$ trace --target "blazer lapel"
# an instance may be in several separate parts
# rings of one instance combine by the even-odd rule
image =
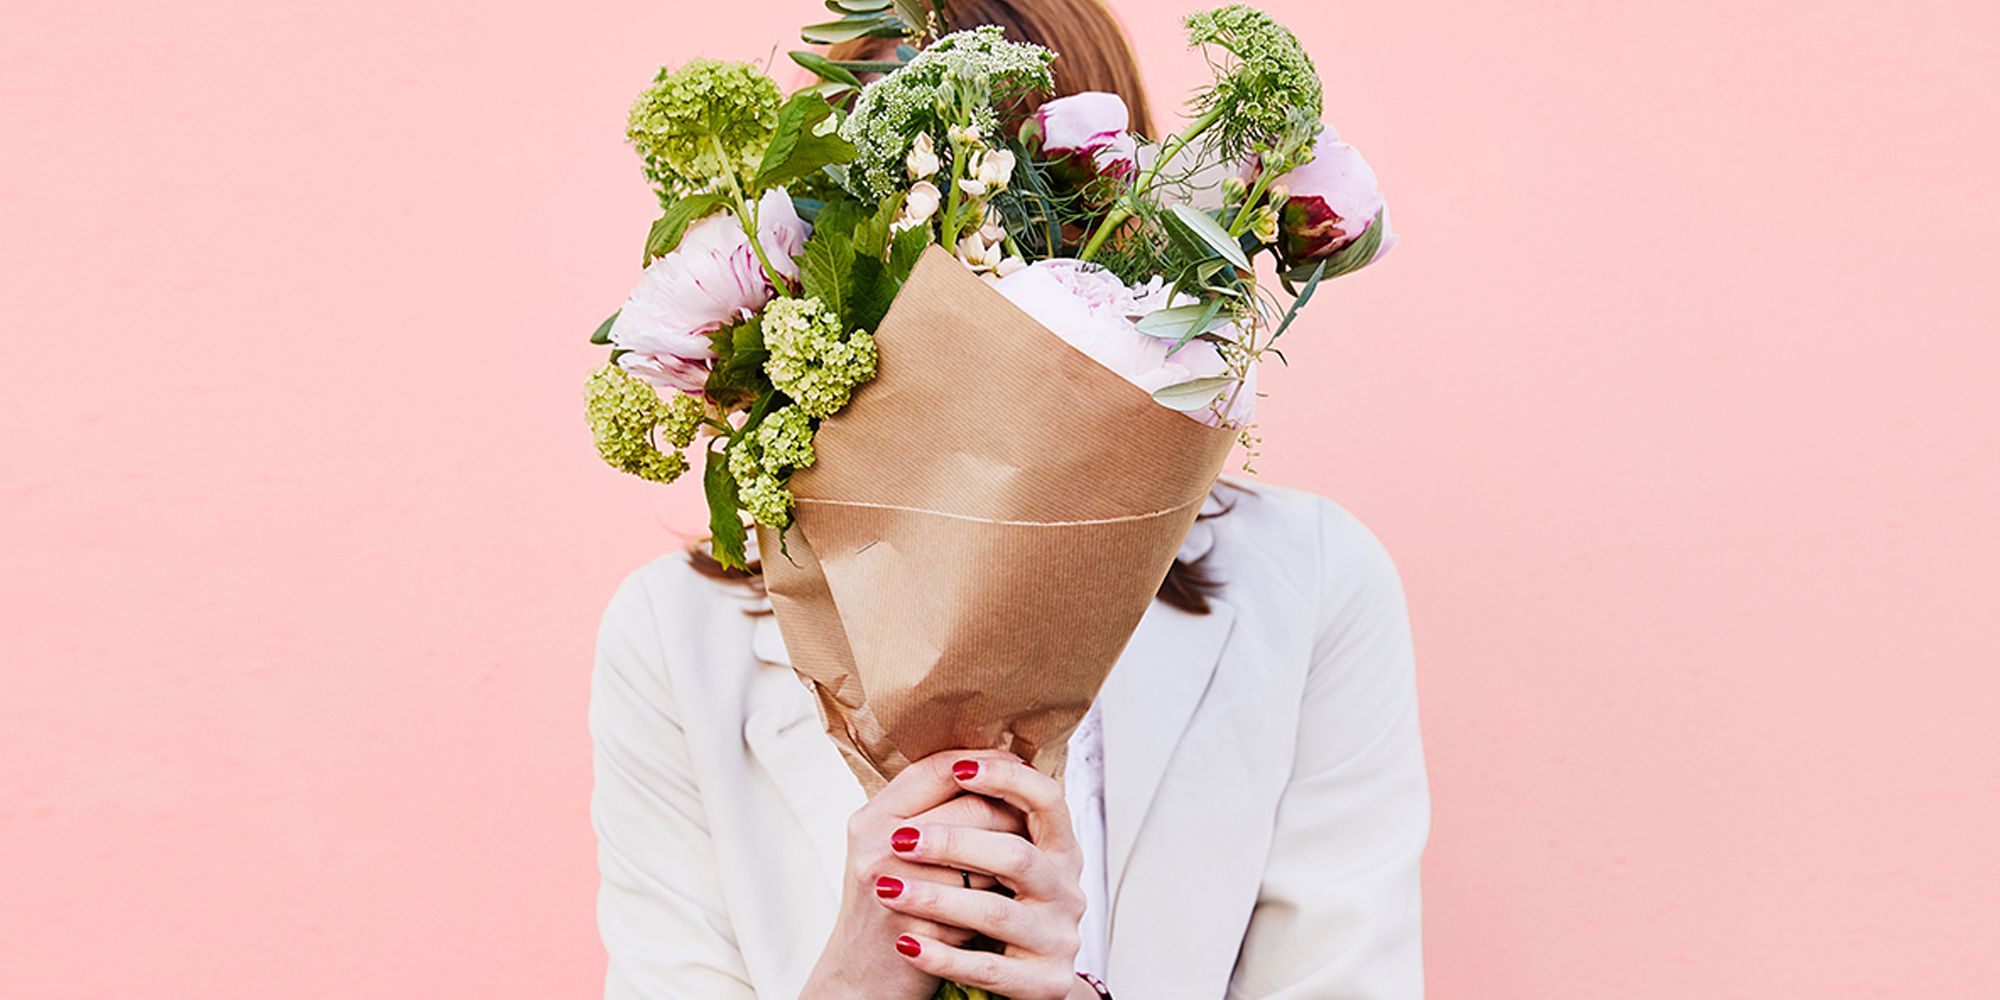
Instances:
[[[833,743],[825,735],[811,697],[787,666],[777,664],[760,671],[753,681],[751,708],[744,726],[745,743],[810,842],[817,867],[838,898],[846,853],[846,819],[866,801],[860,786],[841,759]]]
[[[1157,602],[1151,606],[1099,696],[1105,734],[1105,792],[1109,921],[1116,921],[1119,893],[1132,851],[1174,750],[1210,683],[1236,614],[1227,603],[1212,598],[1209,615],[1191,615]]]

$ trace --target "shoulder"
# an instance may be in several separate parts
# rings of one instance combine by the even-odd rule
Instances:
[[[656,633],[682,621],[697,622],[712,619],[717,612],[747,610],[759,602],[754,593],[747,588],[735,587],[697,572],[685,552],[673,552],[659,556],[630,573],[614,593],[603,616],[602,632],[625,631]]]
[[[1227,511],[1209,520],[1215,532],[1214,558],[1228,591],[1254,600],[1273,593],[1302,599],[1325,613],[1388,602],[1400,610],[1402,585],[1395,563],[1382,542],[1360,519],[1333,500],[1301,490],[1231,478],[1217,490],[1218,509]]]
[[[749,615],[762,601],[752,590],[708,577],[695,570],[684,552],[673,552],[656,558],[630,573],[613,594],[601,618],[595,670],[598,684],[663,701],[711,697],[729,663],[750,658]]]

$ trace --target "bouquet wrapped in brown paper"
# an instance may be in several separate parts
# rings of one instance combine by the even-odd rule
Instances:
[[[1235,433],[1187,418],[1067,344],[944,252],[926,253],[876,332],[878,372],[838,414],[822,422],[814,439],[817,462],[791,476],[795,519],[781,541],[768,527],[759,533],[766,585],[795,669],[812,684],[829,734],[871,793],[911,760],[946,748],[989,747],[1008,749],[1049,773],[1058,772],[1068,736],[1085,713],[1158,588],[1235,440]]]
[[[1320,121],[1320,83],[1297,39],[1265,14],[1240,5],[1197,14],[1185,23],[1217,72],[1185,129],[1152,147],[1131,132],[1120,97],[1090,92],[1053,99],[1052,52],[983,27],[943,35],[934,16],[909,20],[903,4],[857,12],[807,33],[909,34],[895,69],[792,54],[825,82],[786,98],[756,66],[698,60],[661,74],[632,107],[628,131],[664,208],[646,237],[645,272],[627,302],[593,334],[613,355],[589,380],[589,411],[600,454],[618,469],[668,483],[692,467],[684,450],[702,440],[713,555],[727,567],[747,568],[747,527],[757,525],[766,585],[793,663],[816,691],[828,731],[871,793],[911,760],[942,749],[1003,748],[1057,774],[1070,735],[1141,618],[1235,440],[1249,441],[1257,369],[1322,280],[1365,267],[1394,242],[1369,166]],[[1267,256],[1289,303],[1259,279]]]

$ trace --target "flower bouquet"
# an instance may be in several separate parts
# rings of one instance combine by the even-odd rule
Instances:
[[[919,0],[828,0],[842,19],[806,30],[809,42],[888,34],[905,39],[892,62],[844,63],[804,50],[790,55],[821,81],[788,97],[756,66],[700,60],[661,73],[632,106],[628,132],[664,208],[645,239],[644,271],[627,302],[591,337],[612,355],[588,380],[588,410],[600,455],[616,468],[661,483],[688,473],[698,446],[715,560],[747,569],[754,546],[792,662],[816,693],[827,730],[871,793],[911,760],[948,748],[1005,748],[1056,774],[1068,740],[1145,611],[1234,444],[1255,455],[1256,374],[1322,283],[1373,263],[1394,243],[1372,170],[1321,121],[1321,81],[1295,36],[1264,13],[1239,4],[1188,16],[1185,28],[1215,70],[1181,130],[1157,142],[1132,134],[1119,97],[1091,92],[1053,99],[1052,52],[982,26],[955,32]]]

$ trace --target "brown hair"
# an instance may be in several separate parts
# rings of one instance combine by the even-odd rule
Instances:
[[[1056,88],[1050,98],[1090,91],[1111,92],[1123,98],[1131,114],[1131,129],[1142,136],[1153,137],[1150,108],[1136,58],[1121,24],[1103,0],[943,0],[938,5],[950,30],[986,25],[999,25],[1011,39],[1041,45],[1058,53],[1053,66]],[[866,38],[835,45],[829,54],[833,59],[866,61],[888,58],[898,43],[898,39]]]
[[[951,30],[990,24],[1001,26],[1012,39],[1042,45],[1058,53],[1054,66],[1056,89],[1051,98],[1094,90],[1118,94],[1130,110],[1132,130],[1142,136],[1153,136],[1149,105],[1136,59],[1124,30],[1103,0],[944,0],[940,5]],[[1175,561],[1158,590],[1159,601],[1189,614],[1208,614],[1210,598],[1221,585],[1204,571],[1200,561]],[[703,575],[739,581],[761,589],[761,567],[754,563],[749,573],[724,569],[702,544],[690,549],[690,561]],[[829,55],[836,60],[870,61],[884,59],[893,52],[897,39],[858,39],[833,47]]]

